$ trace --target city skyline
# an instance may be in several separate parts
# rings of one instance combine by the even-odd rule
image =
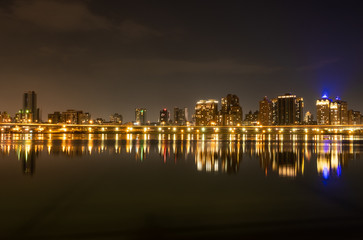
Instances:
[[[91,113],[80,110],[69,109],[61,111],[54,111],[48,114],[46,119],[42,119],[41,110],[37,106],[37,93],[34,91],[25,91],[23,94],[23,107],[12,116],[7,110],[0,112],[0,122],[29,123],[57,123],[80,124],[101,124],[106,123],[144,125],[178,125],[183,126],[187,125],[206,126],[230,126],[253,125],[273,126],[286,125],[353,125],[361,124],[361,120],[363,116],[359,110],[348,107],[348,102],[338,96],[333,101],[326,93],[316,100],[316,104],[313,112],[304,108],[305,103],[303,97],[297,96],[291,93],[286,93],[282,95],[276,96],[270,99],[266,96],[261,100],[258,101],[259,107],[254,112],[250,109],[247,114],[240,105],[238,96],[234,94],[229,94],[219,100],[214,99],[200,100],[196,102],[194,110],[189,118],[188,113],[188,108],[175,106],[172,110],[165,108],[160,109],[157,120],[147,118],[149,110],[145,108],[134,108],[134,119],[124,121],[123,113],[113,113],[108,115],[108,118],[101,118],[96,112],[91,118]]]
[[[22,0],[5,0],[0,3],[1,32],[3,36],[0,40],[1,56],[0,77],[5,84],[0,99],[0,109],[7,110],[13,115],[22,104],[16,96],[25,89],[31,89],[39,94],[38,107],[42,109],[43,115],[57,110],[82,109],[106,119],[112,112],[122,113],[126,121],[133,119],[135,108],[143,107],[149,110],[149,119],[157,119],[160,109],[178,106],[193,109],[195,102],[201,99],[217,99],[231,92],[238,96],[244,112],[258,109],[258,99],[275,96],[289,92],[305,98],[305,109],[314,111],[315,99],[328,91],[330,96],[340,96],[350,103],[350,107],[358,110],[363,109],[361,95],[363,73],[360,66],[362,60],[361,3],[357,1],[339,1],[319,2],[315,1],[293,2],[274,1],[258,2],[248,2],[232,1],[224,4],[219,1],[196,2],[140,1],[131,3],[94,1]]]

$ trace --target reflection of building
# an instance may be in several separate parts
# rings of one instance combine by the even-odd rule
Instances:
[[[243,158],[258,160],[262,169],[266,175],[276,175],[284,177],[294,177],[304,174],[304,162],[309,161],[309,166],[316,163],[316,172],[325,178],[332,176],[340,176],[343,167],[347,166],[350,160],[360,158],[361,147],[359,143],[345,141],[343,137],[331,136],[326,140],[326,136],[319,138],[312,142],[298,141],[306,137],[301,135],[280,136],[276,139],[265,134],[254,135],[252,139],[238,138],[238,134],[229,134],[224,138],[220,136],[211,140],[203,140],[202,134],[189,134],[183,134],[168,134],[127,134],[125,141],[119,141],[122,136],[118,134],[112,137],[117,141],[103,141],[85,140],[73,142],[69,140],[65,141],[40,141],[34,142],[30,145],[21,141],[3,141],[0,145],[0,156],[11,156],[11,154],[18,156],[23,172],[30,175],[34,174],[36,158],[40,152],[46,152],[51,155],[59,155],[73,157],[79,157],[85,155],[106,153],[111,154],[124,154],[139,161],[143,161],[155,157],[158,153],[163,163],[176,163],[180,161],[184,162],[192,160],[198,171],[225,173],[238,173]],[[112,135],[107,138],[107,134],[102,134],[97,138],[111,140]],[[13,135],[14,139],[27,139],[24,135]],[[150,140],[158,139],[158,144]],[[52,139],[56,139],[58,135],[53,135]],[[72,133],[67,136],[73,138]],[[249,168],[248,164],[244,167]]]
[[[147,121],[146,115],[147,111],[145,108],[136,108],[135,111],[135,119],[136,123],[137,123],[141,125],[145,125]]]
[[[186,124],[188,120],[188,113],[187,108],[182,108],[174,107],[174,124],[177,125],[186,125]]]
[[[163,124],[168,124],[169,122],[170,117],[169,114],[168,110],[165,108],[161,110],[160,109],[159,122],[160,124],[165,125]]]
[[[287,125],[302,124],[303,122],[303,109],[304,107],[303,98],[298,98],[294,95],[287,93],[289,94],[281,95],[283,96],[278,96],[277,103],[277,124],[280,125]]]
[[[259,111],[258,120],[260,123],[260,124],[265,126],[272,125],[273,121],[273,105],[271,101],[265,96],[264,99],[259,102]]]
[[[206,126],[217,125],[218,117],[218,101],[211,99],[209,100],[202,100],[198,101],[195,107],[195,125],[200,126]]]
[[[318,173],[322,175],[326,180],[330,175],[335,175],[339,177],[341,174],[341,170],[342,162],[346,161],[347,159],[347,154],[343,154],[342,151],[342,145],[338,144],[332,144],[330,140],[325,140],[323,144],[317,149],[317,169]]]
[[[61,113],[59,112],[55,112],[51,114],[48,114],[48,122],[56,124],[57,123],[77,124],[85,124],[89,123],[91,119],[91,115],[87,112],[85,113],[82,111],[78,111],[71,109]]]
[[[196,165],[198,171],[215,172],[219,172],[231,174],[238,172],[240,163],[243,157],[243,153],[241,150],[240,143],[232,143],[222,142],[221,146],[214,142],[210,142],[206,143],[204,142],[200,142],[196,144],[195,154],[195,161]]]
[[[299,174],[303,174],[304,168],[304,152],[300,149],[295,149],[289,144],[285,145],[280,142],[281,146],[276,145],[274,147],[269,144],[262,143],[256,143],[256,155],[260,158],[260,162],[261,166],[264,170],[266,175],[267,175],[269,169],[271,169],[275,172],[282,177],[294,177]]]
[[[221,108],[219,116],[219,125],[226,126],[232,126],[241,125],[243,120],[242,118],[243,114],[242,113],[242,109],[239,103],[239,99],[236,95],[228,94],[226,97],[221,99]]]
[[[35,170],[35,166],[36,154],[37,154],[32,146],[27,146],[24,148],[23,146],[20,150],[20,154],[19,155],[22,162],[22,170],[24,174],[29,175],[33,175]],[[30,148],[27,148],[28,147]]]
[[[111,115],[110,118],[110,122],[113,123],[122,124],[122,122],[123,118],[121,114],[115,113]]]

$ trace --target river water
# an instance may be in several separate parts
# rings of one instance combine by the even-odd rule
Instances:
[[[199,239],[203,238],[254,239],[270,237],[302,239],[308,237],[328,239],[360,238],[362,225],[363,186],[363,139],[359,136],[319,135],[196,135],[100,134],[20,135],[0,135],[0,189],[1,193],[0,208],[0,239]]]

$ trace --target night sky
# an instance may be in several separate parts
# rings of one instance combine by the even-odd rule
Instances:
[[[148,109],[148,120],[156,122],[160,108],[188,107],[190,116],[194,111],[195,103],[200,99],[219,99],[230,93],[238,95],[244,113],[258,109],[258,101],[265,96],[271,98],[289,92],[305,98],[305,111],[310,110],[315,115],[315,101],[326,91],[330,97],[339,96],[348,102],[348,108],[363,111],[362,95],[363,85],[363,5],[362,1],[123,1],[87,0],[83,1],[29,0],[0,0],[0,77],[1,81],[0,110],[13,114],[21,108],[23,91],[34,90],[38,95],[38,106],[42,109],[43,121],[49,112],[71,109],[81,110],[92,113],[92,118],[102,117],[108,120],[110,114],[117,112],[124,116],[124,121],[134,120],[134,107],[144,107]]]

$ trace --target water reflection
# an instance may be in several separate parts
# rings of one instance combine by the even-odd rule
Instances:
[[[248,159],[252,164],[257,162],[265,175],[275,175],[292,178],[304,175],[306,163],[316,165],[316,173],[326,179],[330,177],[341,177],[342,169],[347,166],[348,161],[360,158],[360,139],[348,138],[341,136],[280,135],[247,135],[233,134],[222,136],[217,134],[205,136],[204,134],[161,134],[157,135],[143,134],[99,134],[75,135],[71,134],[49,135],[15,135],[1,136],[0,151],[2,155],[9,155],[16,154],[18,159],[22,162],[23,173],[27,175],[34,175],[36,158],[41,154],[56,155],[63,155],[69,157],[79,157],[85,155],[98,155],[102,154],[121,155],[139,162],[147,161],[156,156],[163,164],[176,164],[180,162],[192,163],[196,170],[202,172],[235,174],[239,172],[243,159]],[[249,163],[245,168],[252,168]]]

